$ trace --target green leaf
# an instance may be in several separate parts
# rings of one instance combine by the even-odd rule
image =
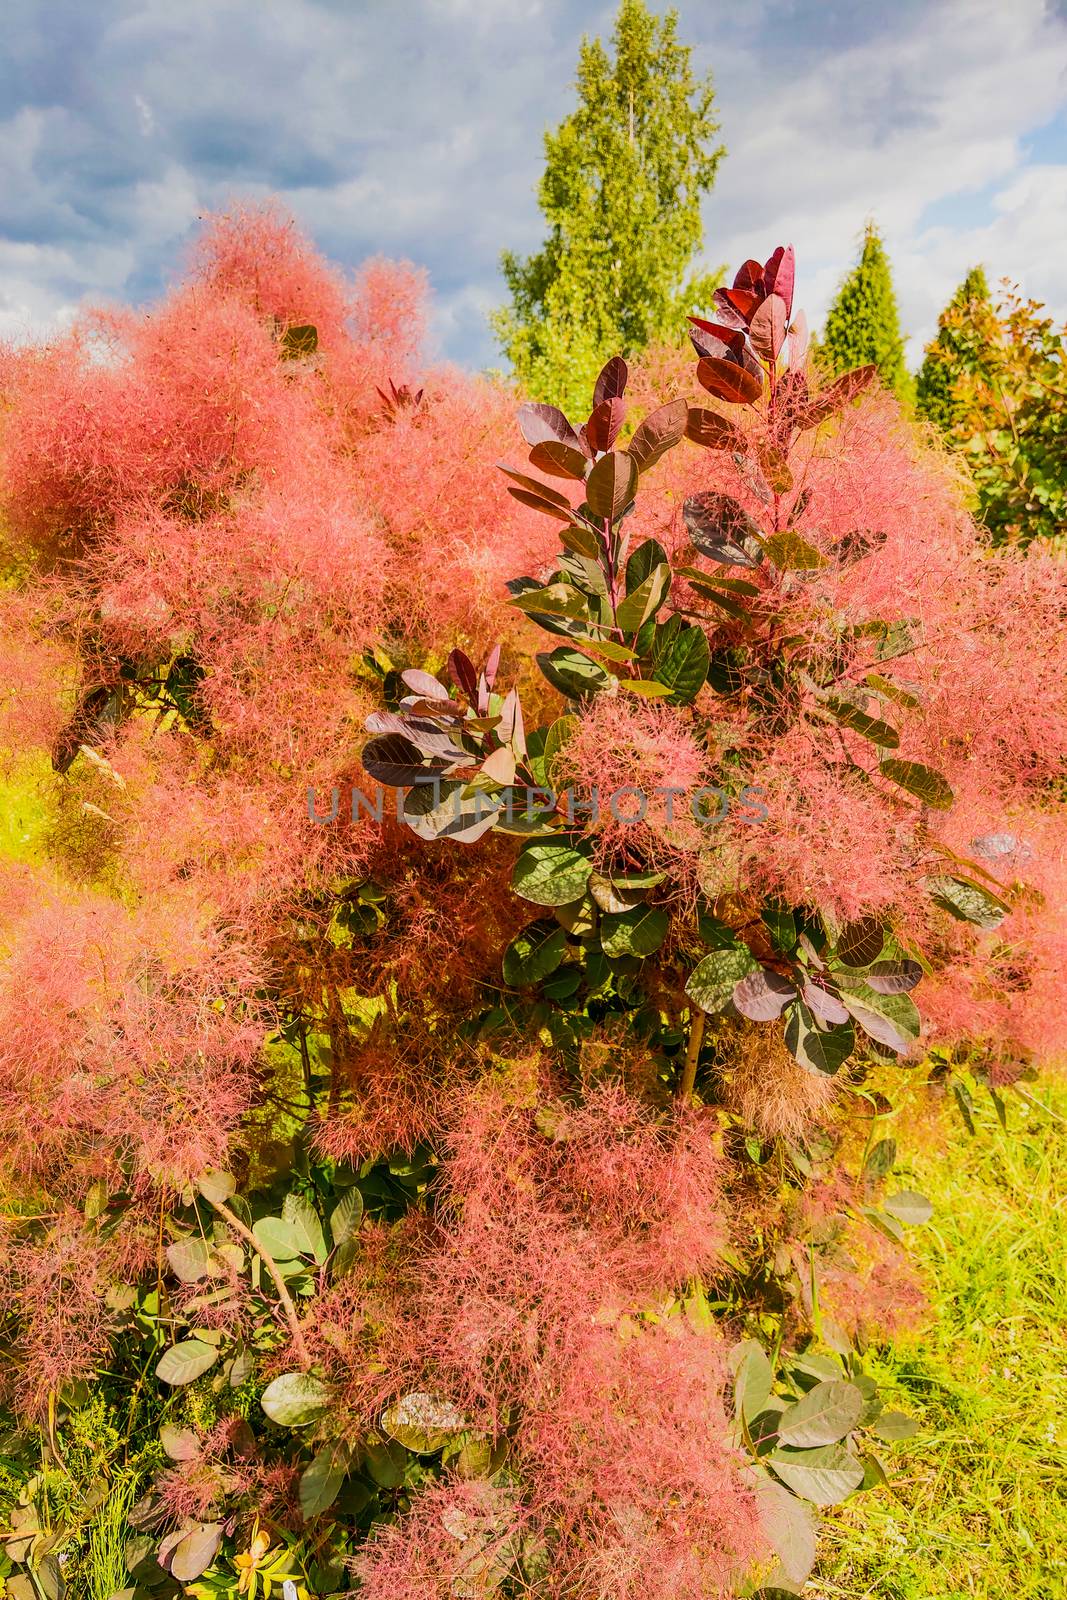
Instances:
[[[503,954],[502,969],[505,983],[510,987],[525,987],[535,985],[551,974],[560,964],[566,949],[567,929],[550,919],[532,923],[522,930],[508,946]]]
[[[670,697],[672,692],[669,687],[653,679],[649,680],[633,679],[619,679],[619,690],[635,694],[642,698],[651,699],[666,699]]]
[[[550,684],[568,698],[576,699],[602,691],[610,686],[612,678],[605,668],[579,651],[565,647],[559,647],[549,653],[538,653],[536,659],[543,674]]]
[[[879,1438],[886,1442],[894,1442],[912,1437],[919,1431],[920,1424],[916,1419],[896,1410],[891,1410],[883,1413],[871,1427],[871,1431]]]
[[[606,914],[601,920],[601,944],[605,954],[614,960],[627,955],[644,958],[658,950],[665,939],[669,926],[669,916],[664,908],[641,905],[617,914]]]
[[[178,1342],[165,1350],[156,1365],[155,1374],[160,1381],[176,1387],[191,1383],[212,1367],[219,1358],[218,1348],[193,1338]]]
[[[863,984],[846,987],[839,985],[839,999],[853,1018],[870,1038],[899,1054],[907,1054],[918,1037],[921,1029],[921,1020],[915,1004],[908,993],[882,994]]]
[[[373,1482],[381,1488],[398,1488],[403,1481],[408,1458],[406,1449],[395,1440],[381,1441],[366,1444],[364,1452],[366,1467]]]
[[[647,619],[655,614],[663,604],[671,584],[671,571],[668,565],[661,563],[641,583],[618,604],[616,612],[617,623],[624,633],[636,633]]]
[[[403,1396],[382,1414],[382,1427],[395,1440],[413,1453],[424,1455],[433,1454],[440,1450],[457,1434],[465,1431],[469,1424],[467,1418],[450,1402],[426,1392],[413,1392]]]
[[[838,936],[834,952],[835,956],[847,967],[855,969],[865,968],[876,962],[884,949],[886,933],[882,924],[877,918],[868,917],[845,925]]]
[[[855,1046],[854,1032],[851,1024],[843,1024],[824,1031],[816,1029],[812,1015],[805,1004],[798,999],[787,1008],[784,1041],[787,1047],[800,1065],[817,1076],[833,1076],[849,1058]]]
[[[909,692],[881,674],[869,673],[865,679],[866,685],[877,694],[890,699],[896,703],[910,709],[916,709],[921,703],[917,696]]]
[[[929,1221],[933,1214],[932,1204],[926,1197],[915,1191],[906,1190],[895,1193],[883,1200],[883,1209],[907,1226],[919,1226]]]
[[[816,1543],[814,1520],[808,1505],[772,1479],[760,1473],[755,1486],[758,1511],[765,1536],[778,1558],[785,1576],[793,1585],[802,1586],[809,1576],[815,1561]]]
[[[344,1194],[330,1214],[330,1232],[335,1249],[354,1240],[359,1229],[364,1209],[363,1198],[358,1188],[352,1185]]]
[[[879,762],[879,769],[883,776],[915,796],[925,804],[937,809],[944,810],[950,809],[954,801],[954,794],[948,782],[941,773],[921,763],[894,758],[888,758]]]
[[[773,943],[778,950],[787,954],[793,951],[797,944],[798,934],[796,919],[792,910],[788,906],[766,903],[760,911],[760,918],[769,931]]]
[[[899,744],[899,732],[888,723],[872,717],[849,701],[828,697],[824,704],[826,709],[836,722],[883,748],[896,749]]]
[[[591,619],[588,598],[570,584],[559,582],[538,588],[528,589],[512,596],[509,603],[526,614],[568,617],[588,623]]]
[[[864,1176],[873,1179],[885,1178],[895,1165],[897,1157],[897,1143],[893,1138],[887,1138],[876,1143],[870,1151],[864,1166]]]
[[[731,1366],[739,1355],[734,1368],[734,1408],[736,1413],[750,1423],[764,1410],[773,1390],[774,1373],[769,1360],[762,1346],[755,1340],[745,1340],[731,1352]]]
[[[630,556],[626,564],[624,580],[625,592],[631,593],[660,566],[669,565],[669,559],[663,546],[655,539],[647,539],[637,546]]]
[[[196,1183],[197,1189],[211,1204],[223,1204],[235,1193],[236,1183],[232,1173],[216,1169],[210,1169],[201,1174]]]
[[[690,975],[684,991],[705,1012],[711,1014],[721,1011],[732,999],[734,988],[739,981],[759,965],[744,944],[734,943],[731,947],[714,950],[700,962]]]
[[[781,570],[799,570],[806,571],[817,570],[827,565],[827,558],[797,533],[792,531],[783,531],[770,535],[764,542],[764,550],[774,564]]]
[[[857,1425],[864,1407],[864,1397],[858,1386],[843,1380],[832,1380],[818,1383],[799,1400],[786,1408],[780,1419],[778,1433],[781,1443],[786,1446],[807,1448],[833,1444],[847,1436]]]
[[[616,520],[624,508],[633,500],[638,480],[638,468],[636,462],[624,452],[612,451],[601,458],[593,467],[586,482],[586,498],[589,509],[595,516],[612,520]]]
[[[864,1473],[861,1463],[840,1444],[836,1443],[809,1450],[791,1449],[776,1450],[766,1459],[778,1478],[802,1498],[820,1506],[831,1506],[842,1502],[863,1483]]]
[[[301,1255],[300,1241],[295,1230],[288,1222],[277,1216],[268,1216],[253,1222],[252,1231],[256,1239],[266,1252],[276,1263],[294,1261]]]
[[[969,922],[987,931],[996,928],[1010,912],[1010,906],[982,885],[969,878],[954,875],[927,880],[927,888],[935,903],[958,920]]]
[[[512,886],[521,897],[534,904],[550,907],[568,905],[582,897],[592,870],[591,861],[564,841],[533,842],[519,855],[513,872]]]
[[[260,1403],[265,1414],[274,1422],[287,1427],[303,1427],[317,1421],[325,1411],[329,1395],[325,1384],[310,1373],[295,1371],[279,1375],[264,1389]]]
[[[691,703],[706,680],[710,661],[710,648],[704,629],[695,625],[685,625],[663,648],[653,645],[653,668],[655,679],[670,688],[672,703],[682,705]]]
[[[301,1255],[313,1257],[320,1264],[324,1262],[328,1253],[321,1222],[314,1208],[305,1195],[288,1194],[283,1201],[282,1220],[288,1225],[297,1241]]]
[[[298,1491],[299,1506],[304,1519],[309,1522],[327,1510],[335,1501],[351,1464],[352,1449],[345,1441],[333,1441],[318,1451],[300,1476]]]
[[[211,1247],[207,1241],[197,1236],[190,1236],[175,1241],[167,1246],[165,1253],[168,1264],[177,1278],[184,1283],[194,1283],[208,1275],[211,1252]]]

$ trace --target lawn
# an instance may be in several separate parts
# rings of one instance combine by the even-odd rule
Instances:
[[[906,1179],[932,1199],[936,1214],[916,1246],[930,1276],[934,1314],[923,1333],[883,1353],[876,1370],[923,1426],[913,1441],[896,1447],[891,1485],[846,1505],[827,1526],[812,1592],[823,1600],[1044,1600],[1067,1592],[1067,1448],[1067,1376],[1064,1359],[1067,1325],[1067,1232],[1063,1212],[1067,1090],[1049,1083],[1024,1086],[1031,1103],[1009,1094],[1005,1130],[986,1097],[976,1101],[974,1136],[966,1132],[952,1103],[929,1104],[929,1091],[916,1088],[897,1116]]]

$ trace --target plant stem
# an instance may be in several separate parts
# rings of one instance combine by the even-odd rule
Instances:
[[[299,1363],[305,1372],[311,1367],[312,1361],[303,1334],[296,1308],[277,1265],[253,1233],[230,1209],[225,1203],[209,1198],[209,1202],[224,1219],[229,1227],[248,1243],[264,1264],[275,1285],[290,1332]]]
[[[682,1077],[679,1085],[677,1097],[680,1104],[687,1104],[693,1096],[697,1066],[705,1028],[706,1014],[694,1004],[692,1008],[687,1052]]]

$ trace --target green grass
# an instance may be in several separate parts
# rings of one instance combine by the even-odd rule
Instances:
[[[1067,1228],[1063,1207],[1067,1091],[1044,1084],[1033,1093],[1040,1107],[1008,1095],[1008,1129],[1001,1128],[986,1098],[976,1105],[976,1133],[970,1137],[950,1109],[941,1112],[937,1138],[907,1156],[915,1132],[911,1108],[903,1108],[898,1125],[907,1181],[930,1197],[936,1213],[915,1246],[931,1277],[933,1317],[924,1333],[881,1354],[875,1370],[894,1390],[894,1400],[921,1420],[922,1433],[893,1452],[891,1486],[856,1499],[827,1522],[811,1593],[823,1600],[1052,1600],[1067,1593],[1067,1379],[1064,1360],[1067,1323]]]

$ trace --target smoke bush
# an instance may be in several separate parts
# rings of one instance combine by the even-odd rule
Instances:
[[[88,1380],[123,1419],[144,1403],[153,1433],[132,1581],[217,1596],[251,1573],[326,1596],[358,1579],[371,1600],[517,1594],[667,1600],[803,1581],[812,1560],[811,1511],[861,1488],[883,1405],[862,1349],[921,1316],[922,1291],[902,1244],[926,1202],[890,1189],[894,1071],[921,1058],[960,1092],[999,1091],[1064,1050],[1064,569],[1045,557],[988,549],[965,514],[957,481],[864,370],[827,385],[807,360],[789,250],[747,264],[693,328],[695,378],[675,351],[606,366],[582,423],[547,405],[519,410],[530,463],[506,467],[516,397],[502,386],[421,361],[424,285],[413,268],[372,261],[352,280],[320,259],[275,208],[211,219],[182,279],[155,308],[90,312],[48,346],[3,352],[0,481],[7,580],[0,616],[5,772],[39,786],[38,860],[4,867],[0,943],[0,1099],[4,1396],[25,1431],[43,1424],[56,1458]],[[52,1551],[33,1535],[14,1558],[37,1573]],[[652,409],[632,428],[626,392]]]

